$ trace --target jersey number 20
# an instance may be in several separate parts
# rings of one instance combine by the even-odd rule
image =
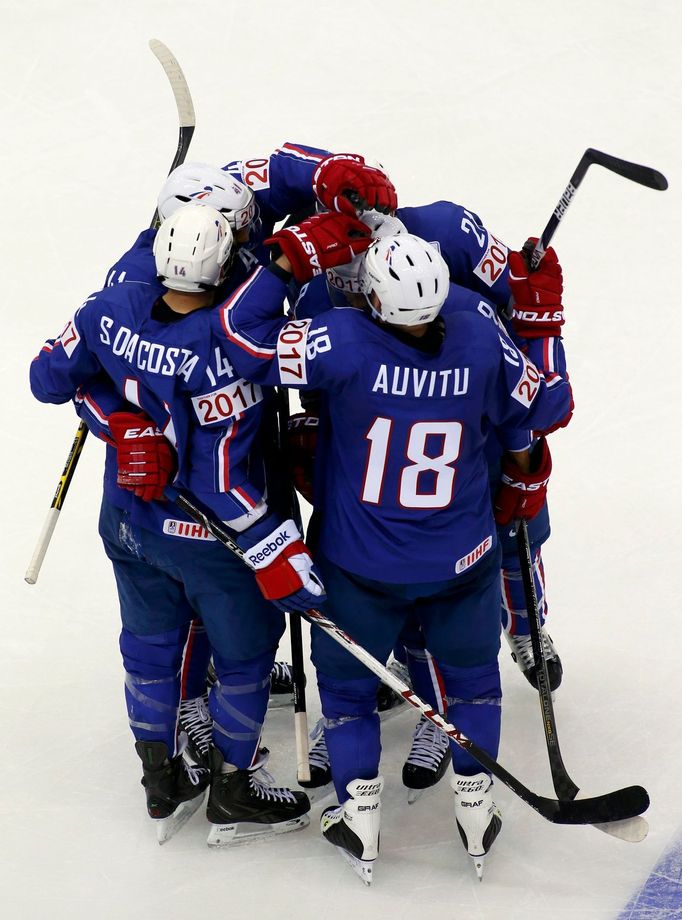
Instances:
[[[437,509],[447,507],[453,499],[456,471],[453,465],[459,457],[462,433],[462,423],[453,421],[426,421],[413,423],[409,429],[403,454],[409,462],[401,469],[397,501],[404,508]],[[361,497],[364,502],[377,505],[381,504],[386,467],[392,438],[393,419],[378,416],[365,436],[370,443]],[[434,440],[441,451],[433,456],[427,453],[427,445],[434,446]],[[429,472],[427,489],[421,476]]]

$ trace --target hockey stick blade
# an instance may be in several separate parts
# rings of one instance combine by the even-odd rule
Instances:
[[[665,176],[655,169],[621,159],[589,147],[585,152],[585,156],[591,164],[599,165],[629,180],[655,190],[667,190],[668,182]]]

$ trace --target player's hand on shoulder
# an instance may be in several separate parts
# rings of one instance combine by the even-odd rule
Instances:
[[[112,439],[117,451],[117,484],[126,490],[133,491],[136,496],[145,501],[162,500],[164,487],[172,480],[175,469],[175,454],[168,441],[155,424],[145,413],[115,412],[110,415],[108,421]]]
[[[354,216],[329,212],[313,216],[299,223],[282,229],[264,241],[268,245],[277,244],[291,265],[291,271],[296,281],[302,284],[329,268],[350,262],[355,256],[365,252],[371,244],[371,230]]]
[[[264,597],[283,611],[305,611],[322,603],[327,599],[322,581],[313,563],[312,557],[293,520],[280,522],[274,514],[270,514],[238,535],[237,542],[244,551],[244,559],[254,572],[257,583]]]
[[[398,205],[397,195],[394,185],[382,169],[367,163],[361,155],[340,153],[329,156],[320,163],[313,178],[313,189],[320,203],[329,210],[354,216],[366,210],[375,210],[385,213],[393,213]]]
[[[547,249],[537,270],[532,272],[529,266],[530,257],[538,238],[530,238],[521,251],[510,253],[508,258],[509,272],[509,284],[514,301],[512,317],[512,324],[517,335],[527,338],[535,338],[560,335],[564,320],[562,299],[563,287],[562,269],[553,247]]]
[[[551,455],[545,437],[538,440],[530,453],[530,471],[524,471],[512,456],[507,453],[503,459],[501,481],[494,498],[494,514],[497,524],[504,525],[518,518],[530,520],[541,510],[546,500],[547,487],[552,467]]]
[[[288,445],[294,484],[298,492],[309,502],[313,505],[313,474],[319,424],[319,418],[317,414],[305,411],[291,416],[288,421]]]

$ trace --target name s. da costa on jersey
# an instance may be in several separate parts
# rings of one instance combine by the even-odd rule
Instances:
[[[181,376],[188,382],[200,358],[189,349],[175,346],[165,346],[159,343],[153,343],[141,338],[139,334],[121,325],[114,334],[115,320],[109,316],[103,315],[100,320],[100,340],[102,344],[110,347],[114,355],[121,357],[140,370],[155,374],[161,374],[165,376]]]

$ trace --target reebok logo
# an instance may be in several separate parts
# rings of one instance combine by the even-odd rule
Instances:
[[[291,540],[291,536],[286,530],[282,530],[272,539],[268,540],[268,542],[259,544],[259,549],[255,552],[247,552],[248,559],[252,566],[256,567],[260,563],[267,561],[269,557],[278,555],[286,544]]]

